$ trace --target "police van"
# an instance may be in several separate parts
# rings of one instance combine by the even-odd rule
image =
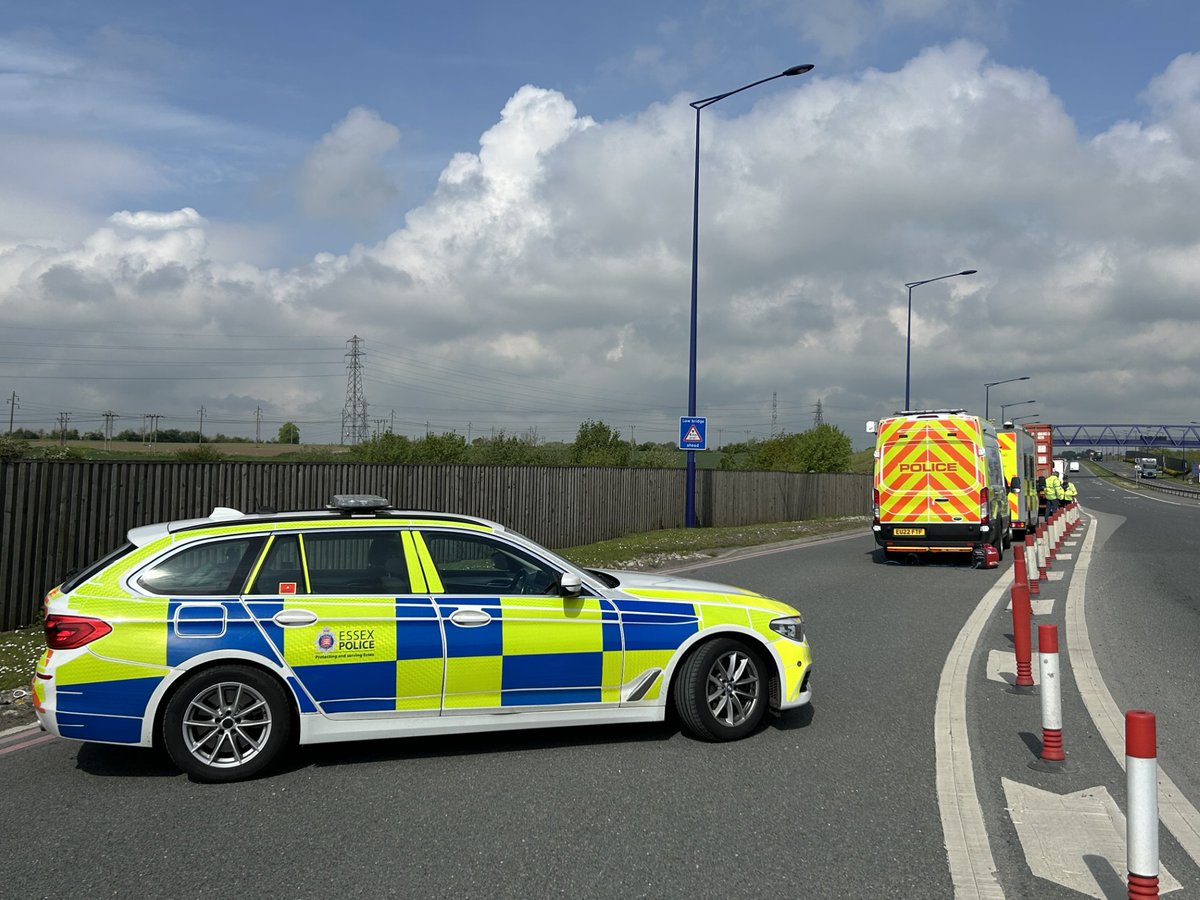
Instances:
[[[991,544],[1002,557],[1012,538],[1009,492],[1020,488],[1019,479],[1006,481],[995,426],[963,409],[902,411],[867,426],[877,434],[874,454],[873,529],[875,540],[889,558],[905,558],[911,554],[940,553],[970,553],[979,545]]]

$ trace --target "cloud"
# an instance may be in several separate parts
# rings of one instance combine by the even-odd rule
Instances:
[[[401,132],[372,110],[356,107],[321,140],[304,161],[300,169],[298,190],[302,208],[307,215],[320,218],[371,220],[399,197],[399,190],[382,165],[387,155],[399,142]]]
[[[1184,395],[1199,325],[1200,247],[1192,222],[1200,197],[1194,126],[1200,115],[1200,66],[1181,56],[1147,87],[1147,120],[1121,123],[1093,139],[1083,138],[1042,76],[993,63],[979,44],[961,42],[926,50],[894,72],[869,70],[852,77],[799,79],[739,110],[705,110],[701,159],[698,378],[700,410],[731,435],[766,434],[777,395],[781,428],[804,429],[819,397],[827,419],[859,437],[861,422],[898,408],[903,399],[907,318],[905,283],[972,267],[980,274],[926,284],[913,291],[912,395],[919,405],[981,407],[984,382],[1029,373],[1017,396],[1008,385],[991,391],[992,405],[1034,396],[1037,412],[1052,422],[1176,421],[1194,416]],[[472,152],[449,159],[433,195],[379,242],[276,270],[212,253],[210,233],[225,229],[194,210],[121,212],[81,240],[0,248],[0,317],[18,329],[54,327],[95,335],[93,350],[56,350],[43,333],[49,363],[24,364],[23,374],[79,373],[78,385],[31,379],[19,389],[89,409],[209,410],[234,420],[260,405],[336,435],[346,386],[344,343],[353,333],[366,337],[367,400],[437,428],[492,427],[568,438],[587,416],[637,424],[638,434],[668,439],[686,398],[690,295],[694,115],[682,97],[619,120],[594,122],[558,91],[526,85],[515,92]],[[382,166],[399,135],[373,112],[355,109],[320,142],[304,171],[315,207],[332,214],[347,197],[369,207],[387,179]],[[72,357],[100,359],[113,331],[164,335],[138,361],[164,358],[154,383],[124,384],[103,378],[133,367],[76,365]],[[235,371],[241,382],[207,382]]]

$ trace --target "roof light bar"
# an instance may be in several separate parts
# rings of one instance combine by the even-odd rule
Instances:
[[[392,508],[389,500],[381,496],[365,494],[345,494],[334,496],[332,502],[327,505],[327,509],[348,512],[368,512]]]

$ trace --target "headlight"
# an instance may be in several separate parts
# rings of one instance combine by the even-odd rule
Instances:
[[[770,623],[770,628],[784,637],[795,642],[805,642],[805,636],[802,616],[798,615],[773,620]]]

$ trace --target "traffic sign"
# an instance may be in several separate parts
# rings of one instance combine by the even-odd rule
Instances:
[[[706,433],[707,421],[706,417],[693,417],[685,416],[680,418],[679,443],[679,449],[686,450],[706,450]]]

